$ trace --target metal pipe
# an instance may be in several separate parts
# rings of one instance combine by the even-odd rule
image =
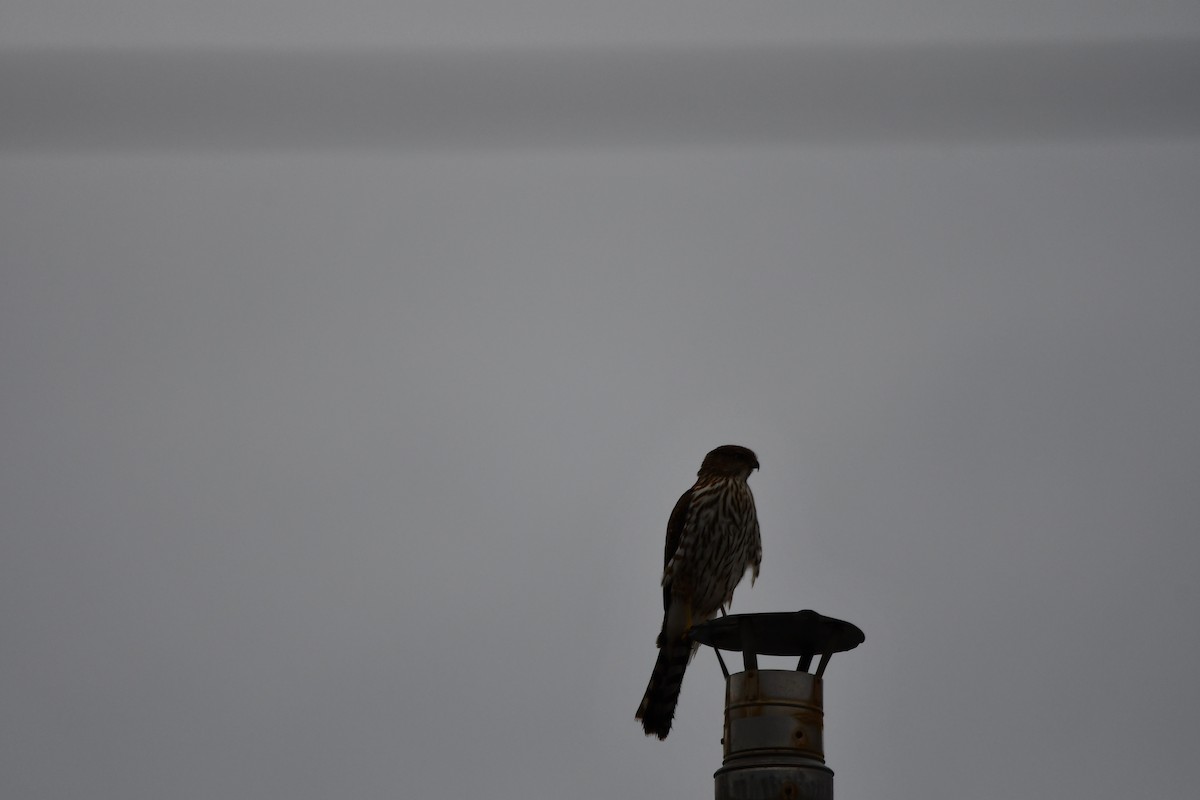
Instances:
[[[714,774],[716,800],[833,800],[833,771],[825,765],[823,746],[823,693],[821,677],[804,672],[773,670],[749,670],[728,676],[726,684],[723,766]]]

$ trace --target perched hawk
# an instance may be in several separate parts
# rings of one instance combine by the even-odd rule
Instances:
[[[680,497],[671,514],[666,532],[665,565],[662,581],[665,614],[657,645],[660,650],[649,684],[636,714],[646,733],[664,740],[670,731],[684,672],[696,648],[687,636],[692,625],[709,620],[730,603],[734,591],[747,569],[752,569],[752,582],[759,574],[762,552],[754,499],[746,479],[760,465],[753,451],[737,445],[723,445],[709,452],[701,465],[696,483]]]

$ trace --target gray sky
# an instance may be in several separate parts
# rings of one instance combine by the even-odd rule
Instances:
[[[721,46],[707,45],[445,48],[333,48],[316,52],[301,48],[43,48],[0,52],[0,151],[101,150],[132,153],[169,149],[224,151],[338,147],[380,151],[585,147],[966,142],[1061,139],[1195,138],[1200,136],[1200,103],[1194,102],[1200,67],[1200,37],[1151,41],[1041,43]]]
[[[0,796],[18,798],[130,798],[709,797],[720,754],[722,684],[714,658],[703,652],[689,670],[671,738],[647,740],[632,717],[654,661],[663,532],[669,511],[710,447],[731,441],[755,448],[764,468],[753,477],[766,551],[759,584],[738,589],[734,611],[814,609],[859,624],[866,644],[832,660],[826,682],[826,746],[840,798],[1191,797],[1200,697],[1195,683],[1200,449],[1200,140],[1185,128],[1027,131],[1017,120],[1012,137],[847,135],[795,141],[625,139],[429,148],[338,146],[337,137],[279,150],[169,141],[167,147],[0,147]],[[640,42],[928,41],[1196,36],[1195,6],[1061,3],[995,8],[974,4],[859,4],[787,5],[642,8],[638,31],[616,10],[547,11],[531,29],[488,9],[351,4],[292,14],[274,5],[106,3],[7,3],[0,17],[0,56],[39,45],[534,45]]]
[[[6,0],[0,14],[0,45],[208,45],[212,44],[350,46],[375,45],[491,45],[661,43],[730,43],[854,41],[867,42],[895,41],[1084,40],[1195,35],[1200,32],[1200,8],[1187,0],[1012,0],[1002,3],[955,0],[761,0],[733,3],[717,0],[612,0],[604,4],[539,0],[406,0],[344,0],[334,3],[312,0],[215,0],[199,3],[182,0]]]

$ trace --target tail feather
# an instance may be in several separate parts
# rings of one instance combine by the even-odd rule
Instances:
[[[642,722],[646,735],[655,735],[661,740],[665,739],[670,731],[682,684],[683,676],[693,653],[693,646],[687,639],[663,644],[660,636],[660,651],[644,696],[635,717]]]

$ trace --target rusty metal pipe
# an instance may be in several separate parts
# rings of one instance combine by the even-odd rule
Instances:
[[[716,800],[833,800],[833,771],[825,765],[823,746],[823,694],[821,678],[805,672],[770,670],[749,670],[728,676],[726,684],[723,766],[714,774]]]
[[[722,767],[714,774],[716,800],[833,800],[833,772],[825,763],[823,739],[823,676],[832,654],[854,649],[865,640],[862,631],[852,624],[807,610],[726,616],[695,626],[689,634],[694,641],[721,650],[741,650],[746,670],[730,675],[724,669],[726,684]],[[800,657],[796,670],[765,670],[757,668],[759,655]],[[815,655],[821,656],[815,675],[808,672]]]

